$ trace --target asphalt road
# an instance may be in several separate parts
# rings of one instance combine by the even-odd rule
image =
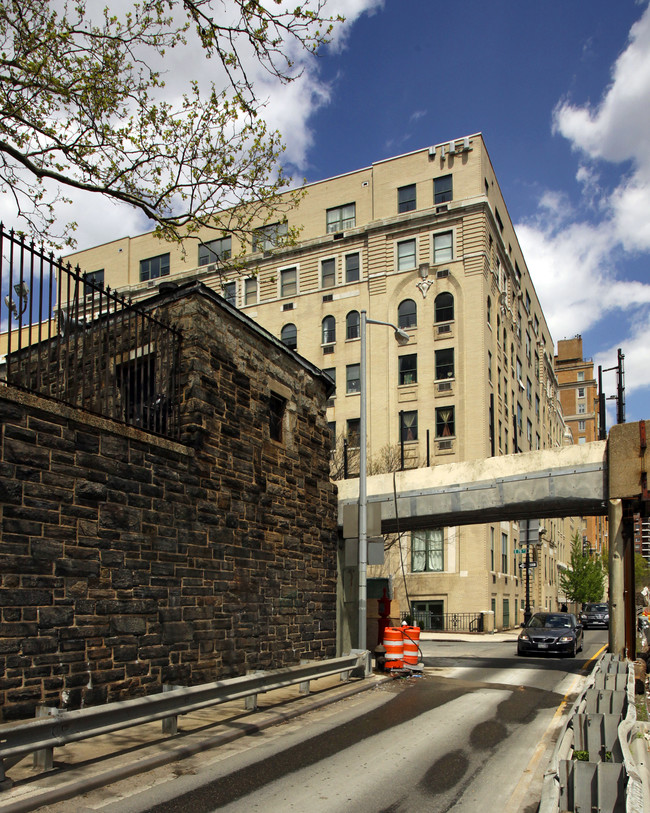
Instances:
[[[607,641],[607,632],[587,631],[583,653],[574,659],[516,656],[514,642],[496,642],[484,637],[467,642],[423,642],[424,676],[397,680],[275,727],[234,747],[204,754],[79,800],[74,811],[100,810],[104,813],[196,813],[258,811],[266,813],[411,813],[453,811],[457,813],[534,813],[537,809],[543,772],[562,724],[562,713],[583,685],[588,661]]]

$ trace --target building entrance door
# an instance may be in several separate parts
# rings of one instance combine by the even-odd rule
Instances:
[[[412,602],[412,608],[414,624],[424,630],[443,630],[444,626],[444,600],[432,600],[428,601]]]

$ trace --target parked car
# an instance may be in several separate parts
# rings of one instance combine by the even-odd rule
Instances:
[[[579,617],[584,629],[599,627],[607,629],[609,626],[609,608],[607,603],[587,603],[580,613]]]
[[[524,627],[518,638],[517,655],[554,653],[555,654],[575,656],[583,647],[583,628],[574,614],[559,612],[540,612],[533,615]]]

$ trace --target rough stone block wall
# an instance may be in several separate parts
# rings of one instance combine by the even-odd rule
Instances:
[[[336,492],[328,477],[329,444],[323,379],[222,304],[218,297],[196,283],[157,302],[184,331],[181,363],[183,443],[176,443],[9,388],[0,391],[0,700],[4,719],[32,716],[37,704],[74,708],[160,691],[162,683],[193,684],[246,673],[248,669],[281,667],[305,659],[335,656],[336,573]],[[288,398],[281,442],[269,439],[269,399],[272,391]]]

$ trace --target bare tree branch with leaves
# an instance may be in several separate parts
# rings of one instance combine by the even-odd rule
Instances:
[[[7,0],[0,7],[0,92],[3,98],[0,126],[0,188],[13,196],[18,213],[35,236],[53,244],[73,245],[74,222],[60,227],[55,222],[55,205],[75,190],[94,192],[137,208],[153,221],[159,236],[177,241],[206,227],[247,235],[256,219],[271,217],[281,202],[279,194],[288,182],[279,163],[283,147],[279,133],[268,130],[260,111],[265,101],[259,98],[247,68],[249,56],[276,81],[288,84],[300,75],[290,55],[297,47],[312,53],[329,40],[334,25],[341,19],[322,16],[322,0],[300,2],[288,12],[275,0],[264,5],[254,0],[141,0],[120,16],[107,7],[102,12],[90,11],[85,0],[56,5],[45,0]],[[183,94],[170,99],[165,88],[164,60],[176,49],[198,48],[224,78],[221,86],[191,77]]]

